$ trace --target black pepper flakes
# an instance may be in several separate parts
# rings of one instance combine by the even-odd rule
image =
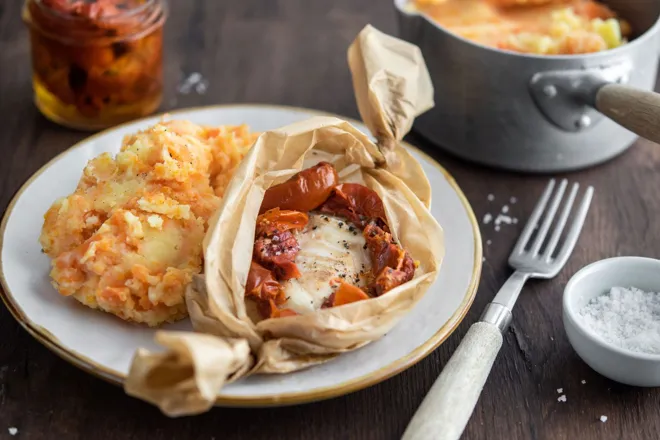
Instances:
[[[343,228],[341,227],[345,224],[343,222],[339,222],[338,224],[339,228]]]
[[[365,249],[366,251],[367,247],[367,244],[365,243],[363,247],[363,249]]]

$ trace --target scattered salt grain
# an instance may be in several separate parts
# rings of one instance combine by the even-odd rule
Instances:
[[[199,72],[194,72],[188,77],[186,81],[190,83],[196,83],[200,81],[203,77],[202,76]]]
[[[513,225],[514,224],[517,224],[518,223],[518,219],[514,217],[512,220]]]
[[[188,94],[194,89],[196,93],[200,94],[204,94],[208,87],[208,81],[198,72],[194,72],[184,79],[182,83],[178,86],[177,91],[182,94]]]
[[[204,80],[202,80],[196,84],[195,89],[198,94],[204,94],[206,91],[208,87],[208,81]]]
[[[498,225],[497,224],[494,228],[494,229],[496,232],[500,230],[500,226]]]
[[[493,217],[490,213],[486,213],[484,216],[483,220],[483,224],[486,225],[490,223],[492,221]]]
[[[510,203],[513,204],[517,203],[517,198],[515,197],[511,197],[510,199]]]
[[[558,397],[557,401],[560,402],[566,402],[567,400],[566,396],[565,395],[561,395],[563,396]]]
[[[487,240],[486,244],[489,246],[491,245],[492,241],[491,240]]]
[[[502,208],[502,213],[506,213],[510,210],[509,209],[508,205],[504,205]]]
[[[652,354],[660,354],[660,293],[652,292],[646,292],[636,288],[613,287],[609,291],[594,298],[581,309],[579,313],[585,324],[594,332],[605,340],[621,348],[637,352]]]
[[[586,380],[581,380],[582,385],[583,384],[586,384]]]
[[[600,421],[604,423],[605,422],[607,421],[608,417],[603,415],[600,416]]]
[[[513,222],[513,219],[509,216],[501,214],[495,219],[495,224],[498,225],[503,224],[501,223],[510,224]]]
[[[559,394],[563,393],[563,388],[558,388],[557,391],[558,395]]]
[[[18,429],[15,427],[10,427],[9,426],[8,431],[11,436],[15,436],[18,432]]]
[[[488,194],[487,198],[489,202],[490,201],[493,201],[495,197],[494,196],[493,194]]]

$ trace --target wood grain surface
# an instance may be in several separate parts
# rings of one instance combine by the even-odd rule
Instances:
[[[408,139],[432,154],[455,176],[481,220],[486,213],[497,214],[506,203],[512,215],[522,220],[516,225],[504,225],[498,233],[491,224],[482,226],[485,254],[482,280],[474,306],[458,330],[430,356],[403,373],[369,389],[319,403],[274,409],[218,409],[194,418],[168,419],[146,403],[127,397],[121,389],[87,375],[51,353],[23,331],[4,307],[0,307],[0,438],[109,440],[130,439],[398,439],[424,396],[469,327],[510,273],[505,258],[548,177],[519,175],[481,168],[453,159],[413,135]],[[567,341],[561,322],[561,294],[569,277],[589,262],[617,255],[659,256],[660,248],[660,172],[660,146],[641,140],[624,155],[602,166],[568,175],[573,180],[596,186],[596,194],[582,237],[565,270],[552,282],[529,282],[515,308],[513,323],[465,434],[464,439],[660,439],[660,391],[622,386],[599,376],[579,359]],[[220,103],[259,102],[309,107],[357,117],[345,52],[349,43],[367,22],[386,32],[397,32],[391,0],[240,0],[171,0],[171,14],[166,27],[166,94],[163,110]],[[20,19],[21,0],[0,0],[0,209],[2,213],[19,185],[48,160],[87,135],[61,128],[45,120],[32,105],[28,35]],[[177,85],[191,72],[199,72],[210,81],[206,94],[177,94]],[[562,387],[568,401],[559,403],[557,389]],[[18,428],[16,438],[9,435],[8,427]],[[599,421],[601,414],[608,417],[606,424]]]

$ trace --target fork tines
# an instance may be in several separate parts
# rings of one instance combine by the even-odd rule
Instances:
[[[557,247],[570,214],[579,189],[579,183],[574,183],[566,200],[560,215],[554,226],[550,239],[546,242],[546,238],[562,201],[569,181],[563,179],[555,192],[556,181],[552,179],[548,184],[542,196],[539,200],[522,232],[511,257],[520,256],[538,258],[547,263],[552,263],[560,268],[564,265],[574,248],[576,244],[587,214],[593,195],[593,186],[588,187],[577,210],[574,214],[569,230],[557,255],[553,259],[553,254]],[[536,230],[533,241],[529,241]],[[539,254],[545,242],[543,253]]]

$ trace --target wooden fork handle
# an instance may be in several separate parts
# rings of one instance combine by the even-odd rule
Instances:
[[[494,324],[483,322],[477,322],[471,326],[463,340],[426,396],[407,428],[402,438],[404,440],[455,440],[459,439],[476,405],[483,387],[503,342],[501,330]]]

